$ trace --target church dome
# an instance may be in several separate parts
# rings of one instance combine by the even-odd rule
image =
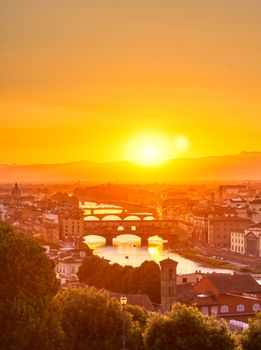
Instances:
[[[15,183],[15,185],[13,189],[12,190],[12,196],[15,197],[19,197],[21,196],[21,192],[20,188],[19,188],[17,183]]]

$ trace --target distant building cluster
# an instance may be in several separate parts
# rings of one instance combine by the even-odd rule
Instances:
[[[50,185],[22,185],[16,184],[0,187],[0,220],[12,224],[17,230],[37,239],[46,247],[48,256],[54,261],[56,273],[63,287],[79,286],[77,271],[90,250],[83,242],[84,235],[96,234],[106,238],[106,244],[112,244],[114,238],[122,234],[134,234],[140,237],[142,245],[147,244],[149,236],[158,235],[172,244],[183,241],[195,249],[199,248],[207,255],[225,255],[228,260],[232,256],[240,262],[243,259],[259,259],[261,255],[261,198],[259,194],[261,190],[261,184],[231,184],[161,185],[120,187],[117,193],[117,186],[106,185],[91,187],[89,197],[87,188],[66,190]],[[170,310],[172,304],[178,301],[188,304],[195,304],[203,314],[221,317],[233,322],[244,322],[261,309],[261,286],[249,274],[203,274],[199,271],[189,274],[178,275],[176,271],[177,263],[170,259],[161,260],[161,305],[153,305],[146,295],[130,295],[130,300],[151,310]],[[107,199],[110,204],[103,204],[103,194]]]
[[[211,248],[230,251],[236,253],[257,257],[261,256],[260,246],[261,214],[261,200],[259,193],[261,188],[257,183],[256,186],[238,185],[221,185],[212,191],[209,190],[205,193],[206,186],[198,186],[183,193],[179,192],[173,193],[169,193],[163,203],[162,207],[163,217],[166,219],[176,219],[180,230],[184,237],[191,239],[194,245],[202,245]]]

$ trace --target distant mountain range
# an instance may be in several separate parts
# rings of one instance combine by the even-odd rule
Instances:
[[[59,164],[43,164],[21,165],[0,165],[0,183],[21,182],[79,182],[77,181],[93,183],[104,182],[134,183],[157,182],[171,183],[176,182],[210,181],[221,180],[231,181],[234,180],[261,180],[261,152],[244,152],[234,155],[219,156],[196,158],[179,158],[171,160],[164,164],[158,167],[143,167],[127,162],[98,163],[85,161],[74,162]]]

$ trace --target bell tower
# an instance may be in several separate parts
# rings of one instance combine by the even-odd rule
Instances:
[[[172,304],[176,302],[176,268],[178,263],[175,261],[169,258],[168,258],[161,261],[160,260],[161,272],[161,305],[164,311],[170,311],[172,307]]]

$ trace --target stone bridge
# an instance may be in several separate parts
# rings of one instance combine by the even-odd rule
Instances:
[[[106,213],[96,213],[97,209],[93,209],[91,214],[85,216],[84,221],[118,221],[122,220],[127,221],[137,221],[142,220],[149,221],[154,220],[157,218],[151,213],[127,213],[123,211],[118,213],[111,213],[112,210],[110,208],[110,212]],[[88,210],[89,212],[92,210]]]
[[[84,236],[93,235],[97,235],[103,237],[106,241],[106,245],[112,245],[113,239],[120,235],[129,234],[138,236],[141,240],[141,246],[148,246],[148,239],[153,236],[158,236],[167,241],[172,242],[176,241],[177,225],[177,220],[125,220],[111,220],[113,221],[105,220],[107,221],[97,220],[92,221],[88,220],[84,222],[84,226],[83,228]]]

